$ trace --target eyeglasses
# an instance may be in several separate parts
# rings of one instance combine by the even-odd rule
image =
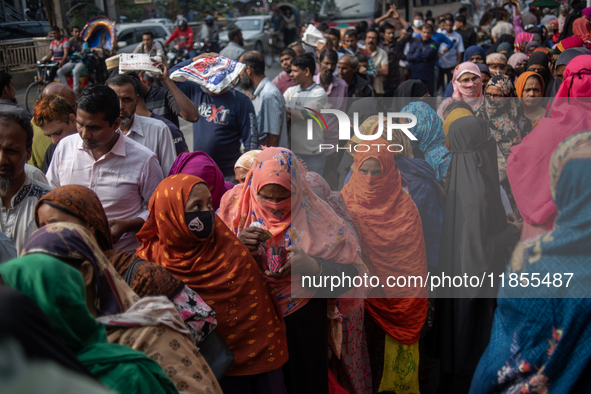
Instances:
[[[463,85],[465,85],[471,82],[475,84],[482,78],[478,76],[475,76],[469,79],[459,80],[457,82]]]

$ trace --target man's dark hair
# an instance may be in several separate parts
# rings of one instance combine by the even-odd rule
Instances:
[[[317,27],[319,31],[323,32],[323,33],[329,29],[329,27],[326,23],[322,22],[323,23],[320,23]]]
[[[329,28],[326,32],[326,34],[336,36],[340,38],[340,31],[338,29],[334,28]]]
[[[290,48],[284,48],[280,54],[280,58],[286,55],[290,56],[292,59],[296,57],[296,54],[294,50]]]
[[[386,22],[382,24],[381,24],[379,29],[380,33],[385,33],[386,30],[391,29],[395,29],[395,27],[391,24],[387,22]]]
[[[413,16],[417,17],[418,16],[422,18],[420,19],[424,19],[424,16],[422,12],[420,11],[415,11],[415,15]]]
[[[453,25],[454,19],[453,15],[449,14],[450,15],[446,15],[444,19],[446,20],[444,21],[451,21]]]
[[[75,26],[71,27],[71,30],[77,29],[80,30],[82,29],[77,25],[73,25]]]
[[[432,10],[427,10],[425,14],[425,15],[427,19],[432,18],[433,13]]]
[[[120,110],[119,99],[114,90],[107,86],[103,85],[91,85],[83,90],[78,97],[76,101],[77,109],[93,114],[103,113],[103,120],[107,121],[111,127],[120,115]]]
[[[357,40],[358,37],[358,35],[357,31],[353,29],[350,29],[345,32],[345,37],[350,37],[354,36]]]
[[[356,55],[356,56],[359,62],[368,62],[368,59],[366,55],[360,52]]]
[[[356,24],[355,29],[357,31],[359,40],[360,39],[365,39],[366,34],[369,28],[367,21],[361,21]]]
[[[244,53],[241,57],[240,61],[248,67],[251,67],[255,74],[256,75],[264,75],[265,71],[265,62],[263,56],[259,52],[255,51],[251,51]]]
[[[146,30],[142,33],[142,37],[146,35],[148,35],[153,39],[154,39],[154,35],[152,31],[148,30]]]
[[[461,13],[466,12],[467,12],[467,7],[461,7],[458,12],[461,14]]]
[[[370,31],[371,33],[375,33],[378,37],[379,39],[379,32],[377,30],[373,29],[369,29],[366,33],[366,38],[368,33],[369,35]]]
[[[34,132],[31,124],[31,120],[30,115],[22,111],[15,111],[11,112],[0,112],[0,123],[5,125],[9,124],[13,122],[18,124],[27,133],[26,140],[26,147],[27,149],[32,147],[33,141]]]
[[[302,70],[309,69],[312,76],[314,75],[315,71],[315,62],[313,56],[309,54],[305,54],[297,56],[292,60],[291,65],[292,67],[296,66]]]
[[[425,23],[433,22],[431,23],[435,24],[435,19],[432,17],[428,17],[430,18],[426,18]]]
[[[323,61],[326,56],[330,62],[338,62],[338,53],[333,49],[324,49],[320,54],[319,58],[319,62]]]
[[[434,33],[434,27],[432,25],[428,24],[423,24],[422,29],[427,29],[431,31],[431,33]]]
[[[128,75],[122,74],[116,74],[116,75],[109,77],[105,83],[105,85],[110,86],[116,86],[121,87],[130,84],[132,85],[136,94],[140,94],[139,87],[137,84],[136,80],[132,77]]]
[[[463,15],[458,15],[456,18],[456,22],[459,22],[464,25],[466,24],[466,17]]]
[[[4,71],[0,71],[0,96],[4,89],[10,85],[10,80],[12,80],[12,76],[8,73]]]
[[[236,39],[235,38],[239,36],[241,32],[241,29],[239,28],[234,28],[230,30],[228,34],[229,41],[232,42]]]
[[[60,32],[62,31],[58,28],[60,27],[54,26],[53,25],[50,29],[50,33],[51,32],[57,31]]]

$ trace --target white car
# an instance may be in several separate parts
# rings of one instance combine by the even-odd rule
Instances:
[[[134,23],[116,24],[118,52],[118,54],[125,53],[132,53],[138,44],[142,42],[142,36],[144,31],[148,30],[152,32],[154,36],[154,40],[162,43],[163,44],[172,33],[167,27],[160,23],[155,22],[147,23],[141,22],[143,23]]]
[[[163,24],[166,28],[172,32],[175,28],[173,21],[167,18],[152,18],[144,20],[143,19],[142,23],[158,23]]]
[[[267,15],[260,15],[258,16],[247,16],[234,19],[228,25],[219,35],[220,41],[226,45],[229,43],[228,32],[234,28],[241,28],[244,43],[243,47],[246,51],[255,50],[264,55],[267,67],[271,67],[273,63],[273,58],[271,53],[270,40],[270,32],[269,27],[271,23],[271,17]]]

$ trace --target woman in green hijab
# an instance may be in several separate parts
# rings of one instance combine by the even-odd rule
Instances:
[[[86,304],[85,285],[82,274],[74,268],[53,257],[43,254],[32,254],[0,265],[0,275],[5,284],[22,292],[34,300],[48,317],[56,333],[62,341],[77,357],[87,369],[107,387],[121,394],[159,393],[178,393],[177,389],[157,363],[138,351],[120,345],[108,343],[105,328],[91,315]]]

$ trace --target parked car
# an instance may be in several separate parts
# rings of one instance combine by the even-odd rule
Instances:
[[[163,24],[170,32],[174,31],[175,27],[173,21],[167,18],[149,18],[151,19],[146,19],[141,22],[144,23],[158,23]]]
[[[233,20],[228,25],[219,35],[219,40],[226,45],[229,43],[228,34],[229,30],[237,27],[241,29],[245,50],[255,50],[262,54],[268,53],[271,51],[270,44],[270,33],[269,28],[271,21],[271,17],[264,15],[262,16],[250,16],[240,17]],[[272,55],[271,57],[271,64],[272,62]]]
[[[154,34],[154,40],[162,43],[163,44],[172,32],[167,27],[160,23],[145,23],[136,23],[116,24],[118,52],[118,54],[125,53],[132,53],[138,44],[142,42],[142,36],[144,31],[149,30]]]
[[[0,23],[0,41],[17,39],[36,38],[44,38],[49,36],[50,27],[48,21],[21,21],[19,22]]]

